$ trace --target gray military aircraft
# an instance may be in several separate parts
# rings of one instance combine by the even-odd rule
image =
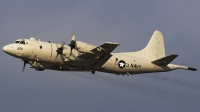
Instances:
[[[46,69],[61,71],[91,71],[92,75],[96,71],[117,74],[117,75],[132,74],[130,75],[136,74],[158,72],[165,72],[177,69],[182,69],[195,71],[198,69],[194,68],[180,65],[170,64],[178,55],[174,54],[167,56],[165,55],[165,51],[163,35],[160,31],[156,30],[153,34],[148,44],[145,48],[141,50],[136,52],[132,52],[112,53],[112,52],[119,44],[111,42],[106,42],[99,46],[95,46],[90,44],[75,40],[75,34],[72,34],[71,44],[66,45],[65,42],[59,44],[37,40],[33,37],[29,39],[20,39],[15,41],[15,43],[4,46],[3,49],[4,52],[12,56],[23,60],[24,64],[22,72],[24,71],[26,64],[30,64],[30,68],[33,68],[38,71],[42,71]]]

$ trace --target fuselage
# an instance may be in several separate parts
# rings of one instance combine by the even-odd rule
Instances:
[[[57,52],[55,51],[62,45],[58,44],[49,42],[38,41],[33,38],[29,39],[20,39],[15,42],[4,47],[3,50],[10,55],[20,59],[28,61],[29,64],[34,68],[40,68],[39,70],[49,69],[51,70],[68,71],[73,70],[77,71],[84,70],[90,70],[95,60],[85,59],[79,58],[79,56],[83,53],[81,53],[74,49],[72,50],[72,54],[70,54],[70,47],[67,45],[64,46],[64,54],[61,56],[57,56]],[[172,70],[172,68],[168,66],[158,66],[153,64],[148,60],[146,60],[142,58],[124,55],[116,53],[111,53],[112,55],[108,61],[99,69],[96,70],[96,71],[112,73],[119,74],[136,74],[143,73],[156,72],[160,72]]]
[[[111,42],[105,42],[99,46],[95,46],[90,44],[75,40],[75,34],[72,34],[71,42],[69,45],[65,45],[65,43],[60,44],[35,40],[35,38],[25,39],[18,39],[15,43],[7,45],[3,47],[3,51],[10,55],[23,60],[24,64],[23,71],[27,63],[31,65],[31,68],[34,68],[35,70],[42,71],[46,69],[52,70],[65,71],[91,71],[92,75],[97,71],[109,73],[120,74],[137,74],[144,73],[161,72],[165,72],[177,69],[181,69],[194,71],[198,70],[196,68],[178,65],[169,64],[179,55],[173,54],[166,56],[165,53],[164,39],[162,34],[160,31],[156,30],[153,34],[149,42],[145,48],[141,50],[134,52],[112,53],[112,52],[119,44]]]

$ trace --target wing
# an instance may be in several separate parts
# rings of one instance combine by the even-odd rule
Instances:
[[[94,54],[85,53],[79,56],[81,58],[88,59],[92,61],[93,61],[92,66],[93,69],[97,70],[102,67],[112,55],[110,53],[120,44],[109,42],[105,42],[105,43],[91,50],[93,53]]]

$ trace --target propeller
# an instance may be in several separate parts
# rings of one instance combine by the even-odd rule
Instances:
[[[70,56],[72,52],[72,51],[76,46],[75,47],[76,43],[75,38],[75,34],[74,33],[72,34],[71,43],[69,45],[71,49]]]
[[[56,58],[57,60],[58,55],[62,55],[63,53],[63,48],[65,44],[64,40],[60,47],[59,48],[57,44],[56,43],[57,47],[57,51],[56,49],[57,54]]]
[[[24,63],[23,67],[22,72],[24,72],[26,64],[29,62],[25,60],[24,59]]]

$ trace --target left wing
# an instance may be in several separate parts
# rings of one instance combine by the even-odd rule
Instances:
[[[109,54],[120,44],[109,42],[105,42],[105,43],[91,50],[93,53],[94,54],[86,53],[85,53],[79,56],[81,58],[89,59],[95,62],[92,64],[92,68],[96,69],[96,70],[100,68],[103,64],[106,64],[104,63],[108,61],[107,60],[113,55]]]

